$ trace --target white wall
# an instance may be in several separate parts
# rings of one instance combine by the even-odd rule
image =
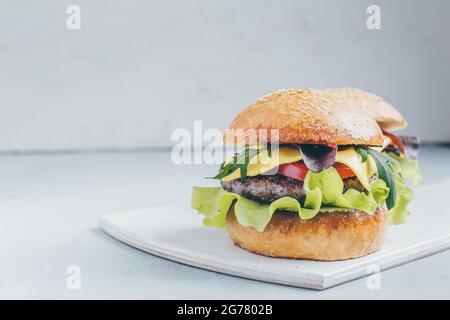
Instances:
[[[61,0],[29,1],[3,0],[0,4],[0,150],[57,149],[166,146],[170,144],[170,132],[179,127],[192,128],[193,119],[203,119],[207,127],[224,128],[238,111],[261,95],[281,88],[296,87],[329,87],[348,86],[357,87],[378,93],[399,108],[410,121],[408,133],[417,133],[427,140],[450,140],[448,94],[450,87],[449,1],[293,1],[206,0],[192,1],[107,1]],[[373,3],[380,5],[382,12],[382,30],[370,32],[366,27],[366,7]],[[79,32],[66,30],[66,9],[69,4],[78,4],[82,11],[82,28]]]

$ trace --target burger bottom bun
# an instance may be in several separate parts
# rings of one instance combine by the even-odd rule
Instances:
[[[361,257],[379,250],[383,244],[385,232],[387,227],[388,214],[385,209],[378,209],[375,214],[371,215],[358,210],[343,212],[320,212],[313,219],[303,220],[295,213],[284,211],[277,211],[263,232],[258,232],[253,228],[240,225],[234,214],[234,206],[232,206],[227,215],[227,224],[226,228],[231,238],[235,244],[251,252],[267,256],[275,257],[327,261],[341,260]]]

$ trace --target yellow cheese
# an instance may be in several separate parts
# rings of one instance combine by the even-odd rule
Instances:
[[[377,172],[376,165],[371,157],[368,157],[368,161],[363,163],[360,155],[352,148],[349,148],[344,150],[337,152],[336,157],[336,162],[342,163],[350,168],[356,176],[364,188],[368,190],[370,189],[370,178]]]
[[[272,153],[272,157],[269,157],[267,150],[262,151],[258,156],[252,159],[248,166],[247,172],[247,176],[254,176],[262,174],[282,164],[296,162],[302,159],[301,154],[298,148],[286,147],[280,147],[278,151],[274,150]],[[354,148],[348,148],[337,152],[336,157],[336,162],[341,163],[349,167],[354,173],[364,188],[368,190],[370,189],[370,178],[377,173],[376,165],[373,159],[370,156],[367,161],[363,163],[360,155],[356,152]],[[230,181],[240,178],[240,171],[239,169],[221,179],[224,181]],[[385,137],[384,142],[382,147],[374,147],[375,150],[380,151],[384,150],[391,142],[390,137]]]

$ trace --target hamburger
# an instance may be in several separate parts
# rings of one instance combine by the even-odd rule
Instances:
[[[225,228],[235,244],[253,253],[275,257],[329,261],[357,258],[381,249],[388,224],[400,224],[405,222],[408,215],[407,207],[412,198],[411,187],[422,183],[417,157],[419,141],[416,137],[397,136],[390,131],[404,128],[407,122],[393,106],[376,95],[356,89],[339,88],[318,90],[310,89],[293,89],[276,92],[261,98],[238,114],[225,132],[224,144],[241,149],[220,167],[218,174],[212,178],[220,180],[220,186],[212,188],[194,187],[192,194],[192,208],[205,215],[204,226]]]

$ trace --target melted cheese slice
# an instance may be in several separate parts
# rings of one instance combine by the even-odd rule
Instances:
[[[373,159],[369,156],[367,161],[363,163],[360,155],[352,148],[349,148],[344,150],[337,152],[336,157],[336,161],[343,164],[347,166],[353,171],[363,187],[367,190],[370,190],[370,178],[377,172],[376,165]]]
[[[262,151],[258,156],[252,159],[248,166],[247,172],[247,176],[255,176],[266,172],[282,164],[295,162],[303,159],[298,148],[282,147],[278,151],[274,150],[272,153],[272,157],[269,157],[267,150]],[[377,172],[376,165],[373,159],[370,156],[367,161],[363,163],[360,155],[352,148],[347,148],[336,153],[336,161],[349,167],[354,173],[364,188],[368,190],[370,189],[370,178]],[[224,181],[229,181],[237,179],[240,177],[240,169],[221,179]]]

